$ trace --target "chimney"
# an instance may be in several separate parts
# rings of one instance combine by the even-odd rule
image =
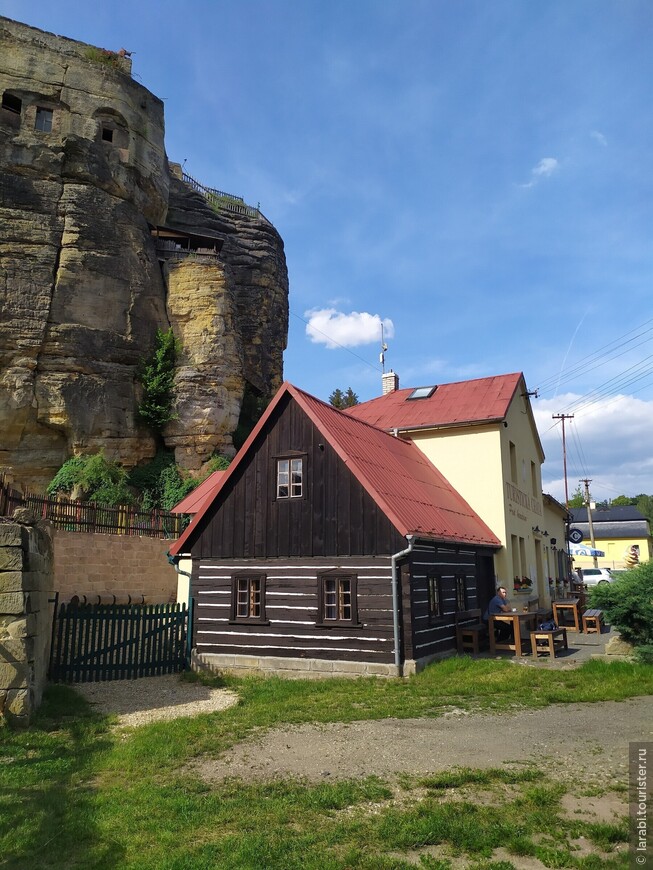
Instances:
[[[399,376],[391,370],[388,372],[382,374],[382,395],[384,395],[399,390]]]

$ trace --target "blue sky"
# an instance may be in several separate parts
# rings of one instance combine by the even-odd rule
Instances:
[[[563,498],[560,428],[551,414],[575,413],[567,427],[569,489],[588,476],[595,499],[653,491],[653,362],[651,297],[653,269],[653,119],[650,90],[653,79],[653,4],[648,0],[329,0],[218,0],[81,3],[68,0],[0,0],[0,14],[105,48],[132,50],[134,77],[165,101],[167,154],[200,181],[258,203],[284,239],[290,279],[290,329],[285,378],[325,400],[335,387],[352,387],[363,401],[380,393],[380,323],[386,323],[386,366],[397,371],[404,387],[524,370],[529,389],[541,388],[534,407],[547,458],[543,473],[545,490]]]

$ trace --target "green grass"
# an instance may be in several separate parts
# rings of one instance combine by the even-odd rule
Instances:
[[[439,715],[450,708],[502,712],[520,707],[542,707],[553,702],[616,700],[653,692],[653,667],[639,664],[591,662],[572,672],[517,667],[507,662],[460,658],[437,663],[410,680],[357,680],[293,681],[254,678],[217,681],[239,692],[239,705],[219,713],[159,723],[127,731],[111,729],[112,719],[95,714],[71,688],[51,686],[35,723],[25,731],[0,730],[0,866],[14,868],[213,868],[241,870],[329,870],[403,868],[448,868],[453,854],[467,854],[477,870],[520,868],[519,856],[535,856],[548,867],[608,868],[625,866],[623,853],[613,850],[627,838],[627,824],[587,824],[560,811],[565,786],[527,765],[495,770],[452,770],[424,778],[402,777],[400,786],[373,778],[312,784],[288,779],[252,784],[230,779],[211,786],[188,772],[188,762],[205,755],[213,757],[259,729],[287,724]],[[593,854],[580,856],[572,844],[581,835],[592,844]],[[502,845],[511,859],[494,861],[493,851]],[[481,793],[492,800],[474,799]]]

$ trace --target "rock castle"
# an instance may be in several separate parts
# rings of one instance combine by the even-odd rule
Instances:
[[[155,346],[157,329],[172,329],[182,345],[175,376],[177,418],[166,426],[162,436],[181,467],[197,471],[213,452],[233,453],[232,438],[245,396],[268,399],[282,381],[282,357],[288,330],[288,279],[282,239],[264,215],[238,198],[206,187],[185,175],[179,165],[168,163],[164,145],[163,102],[132,78],[130,57],[64,38],[0,17],[0,471],[6,470],[18,485],[41,489],[68,457],[100,450],[129,467],[154,455],[156,440],[136,419],[139,397],[138,364]]]

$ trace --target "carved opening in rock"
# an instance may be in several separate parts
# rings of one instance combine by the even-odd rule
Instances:
[[[119,113],[112,109],[106,107],[96,110],[94,117],[98,124],[98,138],[101,142],[106,143],[119,149],[129,149],[129,131],[128,126],[124,118]]]
[[[20,115],[22,108],[22,100],[18,97],[6,91],[4,91],[2,99],[2,108],[10,112]]]

